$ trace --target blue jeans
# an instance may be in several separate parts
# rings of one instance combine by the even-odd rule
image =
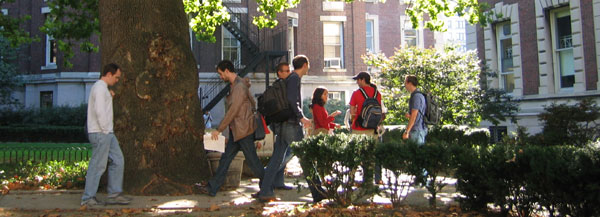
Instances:
[[[304,136],[300,123],[286,122],[272,124],[275,133],[276,134],[276,138],[273,149],[273,153],[265,170],[264,178],[260,184],[259,196],[264,197],[269,197],[274,196],[274,184],[283,184],[283,170],[285,167],[286,160],[286,155],[289,151],[289,146],[292,142],[301,140]],[[281,183],[275,183],[276,180]],[[291,151],[289,157],[291,159]]]
[[[89,137],[92,147],[92,156],[89,162],[87,173],[84,193],[82,197],[82,201],[86,201],[96,196],[101,176],[105,172],[108,162],[108,182],[107,191],[109,197],[113,197],[122,192],[122,188],[124,168],[124,158],[117,139],[113,133],[108,134],[98,133],[90,133]]]
[[[427,134],[427,129],[423,129],[425,130],[411,130],[410,134],[409,135],[409,139],[413,140],[414,141],[419,145],[423,145],[425,143],[425,139]]]
[[[286,152],[285,155],[284,159],[277,174],[276,173],[275,179],[273,185],[273,187],[283,187],[285,186],[284,179],[284,172],[287,164],[291,159],[293,156],[291,147],[289,147]]]
[[[250,168],[253,172],[258,178],[263,179],[264,174],[264,170],[262,164],[259,159],[257,155],[256,148],[254,142],[254,135],[252,134],[243,138],[236,142],[234,140],[231,130],[229,130],[229,134],[228,143],[226,146],[225,151],[221,156],[218,167],[216,171],[214,176],[208,181],[209,187],[209,195],[214,196],[223,184],[225,180],[228,169],[232,161],[241,149],[244,154],[245,160],[249,165]]]

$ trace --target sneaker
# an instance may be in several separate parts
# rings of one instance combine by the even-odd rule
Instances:
[[[132,200],[132,198],[124,196],[125,195],[120,194],[115,197],[108,197],[106,204],[113,205],[129,205]]]
[[[104,204],[103,202],[98,200],[94,197],[91,197],[93,198],[81,202],[81,206],[94,207],[101,206],[105,206],[105,202]]]

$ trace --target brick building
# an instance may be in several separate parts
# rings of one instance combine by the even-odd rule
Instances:
[[[586,97],[594,97],[597,101],[600,96],[598,74],[600,70],[600,53],[596,51],[600,48],[600,0],[536,0],[528,1],[508,0],[504,1],[486,0],[496,14],[500,15],[493,18],[493,23],[483,28],[471,26],[467,28],[467,48],[472,49],[477,49],[479,57],[491,70],[498,73],[498,77],[488,77],[486,81],[489,87],[504,89],[521,102],[518,117],[518,125],[528,128],[529,132],[534,133],[541,131],[541,125],[537,119],[537,115],[543,111],[543,107],[555,103],[574,103],[579,99]],[[493,131],[515,131],[517,127],[509,123],[502,123],[499,128],[492,127]],[[482,126],[490,126],[490,123],[483,123]]]
[[[240,72],[252,80],[252,93],[262,93],[266,86],[265,81],[273,81],[276,76],[273,67],[280,61],[290,61],[292,57],[298,54],[307,55],[311,62],[311,69],[308,75],[303,78],[303,98],[309,98],[317,86],[327,86],[331,98],[343,100],[347,104],[353,90],[357,88],[351,77],[361,71],[374,71],[363,63],[361,56],[368,52],[383,53],[388,56],[393,54],[395,49],[404,46],[434,47],[434,33],[427,30],[413,29],[408,18],[404,13],[406,5],[400,0],[388,0],[385,4],[372,0],[347,3],[340,1],[301,1],[298,7],[278,14],[279,25],[273,29],[258,29],[252,24],[252,17],[258,14],[256,2],[251,0],[222,0],[232,16],[231,20],[216,31],[217,43],[198,42],[191,36],[191,47],[196,58],[200,80],[199,95],[202,99],[203,107],[216,109],[211,109],[215,122],[219,122],[224,110],[222,101],[214,101],[226,86],[218,77],[214,70],[216,63],[222,59],[232,59]],[[67,69],[62,66],[63,59],[52,37],[42,33],[39,29],[49,11],[44,0],[26,0],[2,5],[2,12],[12,16],[31,15],[31,19],[22,26],[33,36],[37,36],[40,40],[24,47],[19,62],[19,70],[24,74],[25,84],[22,90],[15,92],[14,96],[28,107],[35,107],[69,105],[78,105],[86,102],[90,87],[99,77],[100,65],[100,53],[81,53],[75,50],[74,67]]]

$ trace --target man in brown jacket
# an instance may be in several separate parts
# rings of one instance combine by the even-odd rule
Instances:
[[[228,60],[223,60],[217,66],[217,71],[223,81],[230,83],[230,92],[226,99],[226,112],[225,116],[216,130],[212,132],[212,139],[217,139],[219,134],[228,128],[229,133],[228,140],[225,150],[220,159],[218,167],[213,177],[208,181],[208,185],[201,188],[201,192],[209,194],[211,196],[215,196],[225,179],[227,171],[231,162],[240,150],[244,153],[246,161],[255,175],[256,175],[262,180],[264,173],[264,169],[257,155],[254,140],[254,133],[256,128],[255,119],[249,92],[249,88],[239,76],[235,72],[234,66],[232,62]]]

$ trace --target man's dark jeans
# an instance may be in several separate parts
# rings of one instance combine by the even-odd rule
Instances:
[[[292,142],[301,140],[303,137],[303,133],[301,125],[297,122],[284,122],[280,123],[273,123],[272,126],[273,130],[276,135],[276,138],[273,149],[273,153],[269,162],[265,170],[264,177],[260,185],[259,197],[270,197],[274,196],[274,184],[282,184],[283,180],[280,178],[283,178],[282,172],[285,165],[282,163],[287,163],[286,158],[286,154],[290,148],[289,146]],[[282,183],[275,183],[276,180]]]
[[[209,194],[213,196],[217,193],[221,186],[224,182],[229,167],[232,161],[240,150],[244,153],[245,159],[253,173],[261,179],[263,179],[264,174],[264,170],[262,164],[259,159],[257,155],[256,148],[254,142],[254,135],[252,134],[236,142],[234,142],[233,136],[230,130],[228,142],[226,146],[225,151],[221,156],[217,170],[215,174],[208,182],[210,190],[209,189]]]

